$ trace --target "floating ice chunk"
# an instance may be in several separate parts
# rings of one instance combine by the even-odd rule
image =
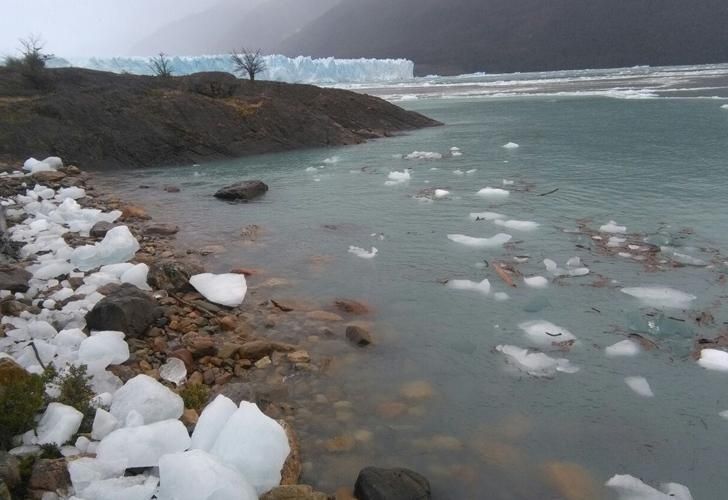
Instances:
[[[69,462],[68,466],[68,470],[74,489],[77,494],[81,494],[92,482],[115,477],[123,475],[125,468],[124,463],[104,462],[100,461],[94,458],[83,457]]]
[[[558,343],[576,340],[576,337],[569,331],[550,322],[543,320],[533,320],[521,323],[517,326],[526,333],[529,340],[540,346],[550,346],[554,343]]]
[[[186,379],[187,373],[186,367],[183,361],[178,358],[168,358],[167,362],[159,368],[159,376],[163,379],[171,382],[178,386]]]
[[[509,196],[510,192],[506,190],[499,188],[485,187],[477,192],[477,195],[484,198],[492,200],[504,200]]]
[[[621,289],[621,292],[639,299],[642,303],[650,307],[661,308],[665,308],[684,309],[690,307],[690,303],[696,299],[696,296],[674,289],[668,287],[654,286],[648,287],[629,287]]]
[[[719,371],[728,372],[728,352],[716,349],[707,348],[701,350],[698,362],[699,365],[706,369]]]
[[[246,278],[242,275],[231,273],[218,275],[209,273],[204,273],[190,277],[189,283],[209,301],[218,304],[231,307],[239,306],[243,301],[247,291]]]
[[[728,104],[725,104],[721,106],[721,110],[722,109],[728,110]]]
[[[505,216],[501,214],[493,212],[480,212],[476,213],[470,213],[470,219],[475,221],[480,220],[492,221],[505,218]]]
[[[211,450],[211,454],[219,457],[221,461],[232,466],[249,481],[259,495],[264,493],[279,484],[281,479],[281,469],[290,451],[287,435],[281,425],[261,412],[257,405],[243,401],[237,411],[227,420]]]
[[[126,226],[118,226],[109,230],[102,241],[93,245],[87,245],[79,247],[73,250],[71,257],[71,262],[74,266],[82,271],[86,271],[104,265],[125,262],[132,258],[139,248],[139,244]]]
[[[128,414],[133,410],[138,411],[143,417],[145,423],[149,424],[168,419],[177,419],[183,414],[184,404],[182,398],[163,385],[147,375],[140,374],[129,380],[119,389],[114,394],[110,410],[111,414],[120,421],[125,421]]]
[[[434,197],[437,198],[442,198],[447,197],[450,193],[450,191],[442,189],[435,189],[434,193]]]
[[[718,413],[720,417],[728,420],[728,410],[725,410]]]
[[[372,259],[377,255],[378,251],[377,247],[372,247],[370,252],[364,249],[356,246],[349,246],[348,252],[358,257],[366,259]]]
[[[503,179],[502,181],[502,185],[505,186],[507,186],[514,185],[515,181],[511,180]]]
[[[549,283],[547,279],[541,276],[535,276],[531,277],[524,277],[524,283],[528,286],[532,288],[542,289],[548,287]]]
[[[510,296],[505,292],[495,292],[493,296],[496,301],[499,302],[505,301],[510,299]]]
[[[191,440],[183,423],[178,420],[164,420],[146,425],[134,427],[118,429],[107,435],[99,444],[97,450],[97,458],[102,461],[124,463],[127,468],[142,467],[156,467],[161,457],[169,453],[177,453],[188,449]],[[254,457],[258,456],[258,447],[248,447],[239,451]],[[256,454],[250,451],[256,449]]]
[[[688,488],[678,483],[663,483],[660,487],[662,491],[656,489],[646,484],[640,480],[630,475],[615,475],[606,482],[606,486],[615,490],[619,500],[694,500]]]
[[[191,448],[209,451],[213,446],[220,432],[227,421],[230,417],[237,409],[237,405],[230,399],[222,395],[218,395],[210,404],[205,407],[201,414],[193,432],[191,439]]]
[[[607,246],[610,247],[617,247],[621,246],[627,241],[626,238],[622,238],[615,236],[613,236],[608,239]]]
[[[404,159],[411,160],[438,160],[442,159],[442,153],[433,152],[415,151],[404,156]]]
[[[333,156],[323,160],[323,163],[328,164],[335,164],[339,162],[340,161],[340,157],[338,156]]]
[[[37,428],[37,444],[55,444],[59,447],[69,441],[78,430],[83,419],[83,413],[70,406],[54,402],[49,404],[40,421]]]
[[[453,289],[460,290],[475,291],[487,295],[490,293],[491,287],[490,283],[488,279],[485,279],[478,283],[468,280],[450,280],[447,282],[447,286]]]
[[[643,397],[654,397],[654,394],[649,384],[645,378],[637,376],[638,377],[626,377],[624,380],[628,387],[634,391],[637,394]]]
[[[305,171],[311,173],[315,173],[319,170],[315,167],[311,166],[306,168]]]
[[[632,340],[626,339],[609,346],[605,348],[605,354],[610,357],[625,356],[634,356],[640,353],[640,347],[638,343]]]
[[[464,175],[464,172],[462,170],[458,169],[457,169],[453,171],[453,174],[456,175],[460,176]]]
[[[394,185],[403,183],[407,182],[411,179],[411,175],[408,169],[401,172],[397,171],[393,171],[388,174],[388,179],[385,183],[385,185]]]
[[[133,285],[142,290],[151,290],[151,287],[147,283],[147,277],[149,270],[148,264],[140,263],[135,265],[121,275],[120,280],[123,283],[128,283]]]
[[[128,343],[124,340],[124,333],[113,331],[102,331],[94,333],[80,343],[78,354],[78,361],[89,366],[93,372],[102,369],[112,364],[120,364],[128,360],[130,355]]]
[[[674,261],[681,264],[701,267],[709,265],[707,264],[709,263],[703,260],[684,253],[676,252],[673,248],[665,246],[661,246],[661,252],[665,254],[670,255]]]
[[[520,147],[519,144],[513,142],[509,142],[502,146],[502,147],[506,149],[516,149]]]
[[[573,268],[568,270],[568,275],[573,277],[584,276],[590,273],[589,269],[585,267],[581,267],[579,268]]]
[[[511,345],[497,345],[496,350],[506,355],[510,363],[514,364],[519,369],[533,376],[553,376],[556,372],[575,373],[580,369],[577,366],[573,365],[565,358],[553,358],[543,353],[537,352],[530,352],[526,349]]]
[[[611,233],[626,233],[626,226],[619,226],[616,222],[612,220],[607,224],[603,225],[598,229],[602,232]]]
[[[477,248],[493,248],[501,246],[511,240],[512,236],[504,233],[499,233],[494,236],[489,238],[477,238],[459,234],[448,234],[447,238],[452,241],[461,244]]]
[[[470,169],[466,171],[466,175],[471,175],[477,172],[477,169]]]
[[[496,220],[493,222],[497,225],[510,229],[518,230],[523,231],[532,231],[538,228],[541,224],[534,222],[530,221],[512,220]]]
[[[119,427],[119,421],[110,413],[102,408],[98,408],[96,411],[94,420],[92,426],[92,432],[91,437],[95,440],[100,440]]]
[[[192,450],[188,452],[165,455],[159,460],[160,486],[158,500],[256,500],[258,495],[252,485],[236,470],[222,463],[214,456],[202,450]]]
[[[80,493],[84,500],[150,500],[155,493],[159,482],[158,478],[151,476],[138,475],[134,476],[117,477],[94,481],[92,482]]]

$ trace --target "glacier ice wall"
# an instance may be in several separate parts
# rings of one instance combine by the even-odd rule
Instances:
[[[262,79],[298,83],[341,83],[386,82],[413,79],[414,63],[406,59],[356,59],[314,58],[302,56],[291,58],[280,55],[264,55],[267,70],[258,78]],[[124,72],[142,75],[151,75],[150,57],[101,57],[71,58],[55,58],[48,63],[51,67],[67,67],[71,66],[120,73]],[[229,55],[207,55],[203,56],[169,56],[174,75],[185,75],[205,71],[218,71],[233,72],[234,68]]]

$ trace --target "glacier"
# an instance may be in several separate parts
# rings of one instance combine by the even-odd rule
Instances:
[[[289,57],[281,55],[268,55],[263,57],[267,68],[258,78],[262,80],[269,80],[293,83],[319,83],[326,84],[343,83],[388,82],[414,79],[414,62],[406,59],[357,59],[313,58],[307,56]],[[77,67],[96,70],[143,75],[154,75],[149,63],[153,57],[130,56],[126,57],[55,57],[48,62],[48,67]],[[199,72],[212,71],[234,72],[234,67],[229,54],[188,56],[169,56],[170,62],[174,75],[186,75]]]

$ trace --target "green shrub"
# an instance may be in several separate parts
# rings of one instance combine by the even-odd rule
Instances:
[[[49,443],[40,445],[41,452],[38,458],[45,459],[54,459],[61,458],[62,456],[59,446],[54,443]]]
[[[187,385],[179,392],[184,402],[185,407],[199,411],[207,401],[209,397],[209,389],[207,386],[200,384],[190,384],[192,385]]]
[[[94,396],[94,392],[90,385],[91,378],[87,373],[87,365],[78,366],[68,365],[64,374],[60,375],[57,374],[50,380],[59,387],[59,395],[53,401],[73,407],[83,413],[84,418],[79,432],[90,432],[95,414],[95,410],[91,405],[91,401]]]
[[[18,377],[0,386],[0,447],[8,449],[12,437],[33,428],[35,424],[34,418],[44,405],[45,385],[43,377],[36,375],[28,375],[26,376]]]

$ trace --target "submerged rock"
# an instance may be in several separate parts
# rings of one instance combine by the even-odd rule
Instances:
[[[138,337],[143,335],[156,319],[160,316],[161,312],[153,298],[147,293],[130,284],[123,284],[111,294],[97,303],[94,307],[86,316],[86,321],[90,329],[100,331],[110,330],[124,332],[130,337]]]
[[[351,325],[346,328],[346,337],[353,343],[358,346],[362,347],[367,346],[373,343],[372,335],[367,329],[361,326],[355,325]]]
[[[367,467],[360,472],[355,485],[354,496],[359,500],[427,500],[431,498],[431,490],[428,480],[421,475],[408,469],[400,468],[387,469],[372,467]]]
[[[253,180],[249,181],[242,181],[222,188],[215,193],[214,196],[220,199],[242,201],[249,201],[265,194],[269,189],[266,184],[259,180]]]

